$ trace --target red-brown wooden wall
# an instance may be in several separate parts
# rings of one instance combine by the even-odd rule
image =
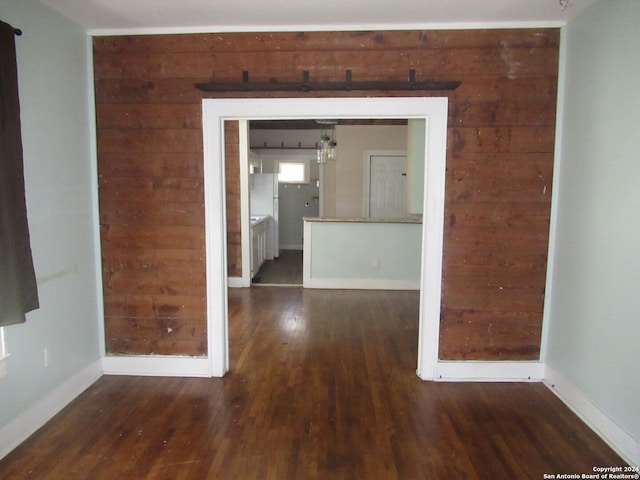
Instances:
[[[249,70],[251,81],[298,81],[306,69],[313,81],[343,81],[347,69],[353,70],[353,80],[406,80],[412,68],[418,79],[460,80],[463,84],[454,92],[430,92],[425,95],[449,96],[449,113],[440,358],[447,359],[537,359],[539,354],[547,251],[554,141],[559,30],[555,29],[499,30],[202,34],[108,37],[94,37],[94,53],[106,335],[108,354],[139,354],[206,355],[203,176],[201,102],[205,95],[193,86],[196,81],[241,81],[243,70]],[[237,147],[231,146],[227,154],[234,159],[227,164],[229,267],[232,277],[240,274]],[[356,92],[273,94],[272,96],[355,96]],[[366,95],[402,96],[426,93],[400,92],[370,92]],[[227,130],[227,139],[237,143],[237,131],[232,127]]]

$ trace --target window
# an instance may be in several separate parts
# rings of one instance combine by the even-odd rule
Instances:
[[[278,161],[278,181],[281,183],[310,183],[309,164],[309,160],[297,160],[295,161]]]

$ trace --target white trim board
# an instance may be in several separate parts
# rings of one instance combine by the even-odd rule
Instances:
[[[101,360],[97,360],[48,393],[34,405],[12,420],[0,430],[0,460],[4,457],[40,428],[79,395],[102,376]]]
[[[93,241],[95,288],[98,329],[98,335],[100,352],[106,352],[104,304],[104,290],[102,266],[102,250],[100,221],[99,182],[97,144],[97,134],[95,92],[95,85],[93,49],[93,41],[87,36],[86,43],[86,68],[87,82],[88,108],[89,152],[91,187],[91,204],[93,235]]]
[[[439,361],[436,367],[436,380],[441,381],[464,382],[539,382],[543,380],[545,371],[545,367],[543,363],[538,361]]]
[[[350,289],[371,290],[420,290],[420,281],[379,279],[371,278],[316,278],[304,278],[304,288],[321,289],[341,289],[346,290]]]
[[[105,375],[128,375],[151,376],[196,377],[210,377],[211,373],[209,369],[209,359],[205,357],[150,356],[107,356],[102,358],[102,369]]]
[[[252,282],[251,273],[251,266],[253,253],[251,250],[251,234],[250,212],[249,159],[250,147],[249,136],[249,122],[245,120],[239,120],[239,143],[240,147],[239,152],[240,198],[241,254],[241,287],[250,287]]]
[[[556,241],[558,225],[558,210],[559,200],[557,191],[557,186],[561,184],[562,150],[566,81],[567,44],[566,37],[566,28],[562,28],[560,32],[560,42],[558,66],[558,78],[556,112],[556,124],[552,179],[552,184],[555,188],[551,195],[546,277],[544,290],[545,294],[543,305],[543,315],[540,352],[540,358],[546,358],[549,334],[549,328],[554,291],[553,282],[556,260]]]
[[[539,28],[557,28],[565,26],[567,22],[563,20],[553,21],[520,21],[498,22],[458,22],[436,23],[388,24],[326,25],[235,25],[231,26],[217,25],[211,25],[180,27],[116,28],[92,28],[87,30],[87,34],[92,37],[107,36],[182,34],[231,33],[241,33],[246,32],[250,33],[308,32],[320,32],[329,31],[334,32],[357,31],[436,30],[466,30],[489,29],[516,29]]]
[[[549,366],[545,366],[544,384],[589,427],[627,462],[634,466],[640,466],[640,442],[632,437],[593,403],[580,389],[570,382],[562,375]]]
[[[228,277],[227,282],[228,287],[231,288],[242,288],[250,286],[251,285],[246,285],[245,286],[243,277]]]

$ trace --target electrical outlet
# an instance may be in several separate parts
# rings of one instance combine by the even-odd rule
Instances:
[[[51,364],[52,360],[52,354],[50,349],[46,347],[44,349],[44,366],[47,367]]]
[[[379,258],[375,258],[374,260],[373,258],[372,266],[375,270],[376,269],[380,268],[380,260]]]

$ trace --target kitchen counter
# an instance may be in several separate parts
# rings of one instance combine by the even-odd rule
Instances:
[[[269,215],[251,215],[250,218],[250,226],[252,227],[266,221],[272,217]]]
[[[415,290],[420,288],[422,234],[423,226],[420,218],[379,219],[373,218],[310,218],[304,218],[303,279],[303,287],[308,288],[359,289],[392,289]]]
[[[251,279],[255,276],[265,261],[273,259],[272,250],[273,235],[272,228],[272,216],[268,215],[250,215],[250,228],[251,232],[250,239],[251,259],[250,263],[251,273]]]
[[[325,218],[319,217],[304,217],[304,222],[316,222],[339,223],[381,223],[404,224],[422,224],[422,215],[414,215],[406,218],[375,218],[353,217],[338,218],[334,217]]]

